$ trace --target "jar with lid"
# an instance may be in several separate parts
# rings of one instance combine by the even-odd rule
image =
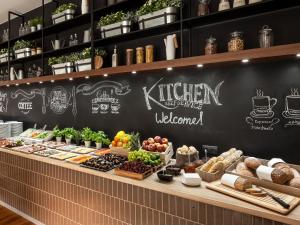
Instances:
[[[220,0],[219,7],[218,6],[218,11],[221,11],[230,9],[230,5],[229,0]]]
[[[143,47],[139,47],[137,48],[136,49],[136,63],[139,64],[144,63],[144,49]]]
[[[243,32],[237,31],[230,33],[230,41],[228,43],[228,51],[231,52],[242,50],[244,49],[244,45]]]
[[[146,58],[145,56],[146,60],[145,59],[146,63],[152,63],[154,60],[154,46],[152,45],[148,45],[145,47],[146,51]]]
[[[246,5],[246,1],[244,0],[234,0],[233,4],[233,8],[244,6]]]
[[[197,15],[200,16],[204,16],[209,14],[209,0],[198,0],[198,6]]]
[[[134,52],[133,54],[133,49],[126,49],[126,65],[130,65],[133,64],[133,58]]]
[[[211,36],[207,39],[206,38],[205,54],[206,55],[216,54],[217,52],[217,45],[216,38],[215,38]]]
[[[259,42],[260,48],[268,48],[272,46],[273,46],[274,38],[272,29],[268,26],[266,25],[265,24],[259,32]]]

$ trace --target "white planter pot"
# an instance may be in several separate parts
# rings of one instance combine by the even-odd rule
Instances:
[[[62,137],[56,137],[56,142],[60,142],[59,143],[62,141]]]
[[[81,7],[81,13],[83,14],[85,14],[89,13],[89,0],[82,0]]]
[[[86,149],[87,148],[91,147],[91,141],[84,141],[85,145]]]
[[[43,27],[43,25],[41,24],[37,24],[37,30],[41,30]]]
[[[98,149],[102,149],[102,143],[96,143],[96,148]]]
[[[0,62],[3,63],[8,61],[8,53],[7,53],[0,55]],[[10,57],[10,61],[12,59],[11,55]]]
[[[102,38],[106,38],[123,34],[128,33],[131,31],[131,21],[127,20],[124,20],[124,21],[112,24],[105,26],[100,27],[101,36]]]
[[[66,144],[69,144],[67,145],[71,144],[72,139],[70,139],[66,138],[65,141],[66,139]]]
[[[31,55],[31,48],[23,48],[25,49],[21,49],[14,51],[15,56],[17,59],[26,57],[30,57]]]
[[[68,63],[64,63],[52,65],[52,69],[53,75],[57,75],[62,74],[69,73],[73,72],[73,63],[71,62],[66,62]]]
[[[53,15],[52,16],[53,25],[54,24],[60,23],[70,19],[74,18],[75,10],[67,9],[69,10],[66,10],[60,13]]]
[[[31,32],[36,32],[37,28],[36,26],[31,26],[30,29]]]
[[[171,23],[176,21],[178,13],[178,8],[174,7],[167,7],[167,8],[156,11],[139,17],[138,21],[140,30],[144,29],[157,26],[166,24]]]
[[[87,59],[79,60],[75,62],[75,66],[76,72],[79,72],[91,70],[92,68],[91,64],[92,62],[91,58]]]

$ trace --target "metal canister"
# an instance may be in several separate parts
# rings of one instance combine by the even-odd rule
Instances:
[[[273,46],[274,38],[272,29],[269,26],[265,25],[264,25],[260,31],[259,34],[259,42],[260,48],[267,48]]]
[[[146,48],[146,63],[152,63],[154,60],[154,46],[152,45],[148,45],[144,48]]]
[[[136,50],[136,63],[139,64],[144,63],[144,48],[142,47],[137,47]]]

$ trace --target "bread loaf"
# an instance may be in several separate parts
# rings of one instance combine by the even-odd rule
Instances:
[[[244,190],[251,188],[252,186],[251,182],[248,180],[241,177],[240,177],[235,181],[234,185],[235,189],[242,191],[246,191]]]
[[[222,161],[219,161],[214,164],[212,166],[209,170],[208,172],[211,173],[215,173],[219,171],[223,171],[224,169],[224,165]]]
[[[294,178],[294,174],[289,165],[285,163],[282,159],[278,158],[274,158],[272,159],[268,162],[268,166],[271,167],[278,169],[282,171],[286,174],[288,181]]]
[[[245,164],[244,162],[241,162],[237,164],[236,168],[236,172],[238,175],[251,177],[255,177],[255,174],[250,170],[248,168]]]
[[[236,167],[236,170],[238,173],[243,170],[247,170],[248,169],[244,162],[239,162]]]
[[[273,182],[278,184],[282,184],[286,183],[289,179],[287,175],[283,171],[278,169],[274,169],[271,174],[272,180]]]
[[[212,166],[213,164],[217,162],[217,157],[213,157],[205,163],[201,168],[200,170],[204,172],[208,172]]]
[[[275,183],[279,184],[283,184],[287,182],[288,180],[288,178],[286,174],[281,170],[274,168],[269,167],[262,165],[256,169],[256,173],[259,178],[259,179],[268,180]]]
[[[258,159],[254,157],[250,157],[246,158],[244,162],[245,162],[245,164],[248,168],[256,170],[261,164],[262,166],[262,162]]]
[[[295,178],[300,177],[300,174],[296,169],[292,168],[291,169],[293,173]]]
[[[294,178],[288,182],[288,185],[292,187],[299,188],[300,188],[300,178],[298,177],[296,177]]]

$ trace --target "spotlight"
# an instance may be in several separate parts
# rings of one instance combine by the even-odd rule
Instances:
[[[137,72],[136,71],[132,71],[132,74],[136,74]]]
[[[28,82],[25,84],[30,85],[30,83]]]
[[[199,68],[201,68],[205,65],[201,64],[197,64],[198,69]]]
[[[73,78],[69,78],[70,81],[73,81]]]
[[[105,77],[107,77],[109,75],[106,73],[102,75]]]
[[[43,82],[41,81],[38,83],[43,84]]]
[[[90,77],[89,76],[85,76],[85,79],[89,79]]]
[[[242,59],[242,63],[248,63],[249,61],[249,59]]]
[[[296,57],[300,58],[300,53],[298,53],[297,52]]]
[[[56,81],[52,80],[49,82],[53,83]]]
[[[168,71],[172,71],[174,69],[172,67],[168,67],[167,70]]]

